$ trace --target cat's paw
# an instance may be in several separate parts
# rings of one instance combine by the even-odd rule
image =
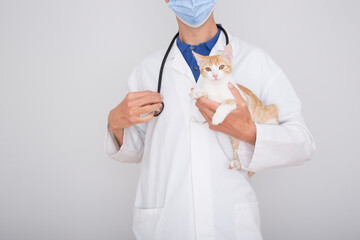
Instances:
[[[220,114],[219,112],[215,112],[215,113],[212,118],[212,123],[213,125],[217,125],[223,122],[226,116],[226,114],[224,117],[224,114]]]
[[[196,100],[197,99],[203,96],[206,97],[207,97],[207,95],[205,91],[201,89],[195,89],[190,92],[190,96],[191,98]]]
[[[241,169],[240,161],[238,160],[233,160],[229,162],[228,165],[228,169]]]

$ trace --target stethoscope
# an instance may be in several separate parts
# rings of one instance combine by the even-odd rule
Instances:
[[[160,69],[158,81],[158,85],[157,92],[160,93],[162,80],[163,71],[165,64],[166,60],[173,45],[175,41],[179,35],[179,32],[177,32],[175,36],[173,38],[163,58]],[[218,24],[216,24],[218,28],[219,29],[224,33],[226,40],[226,46],[229,42],[229,40],[228,35],[224,28]],[[155,110],[154,112],[154,116],[159,116],[162,111],[163,111],[164,107],[164,103],[162,100],[162,106],[159,110]]]

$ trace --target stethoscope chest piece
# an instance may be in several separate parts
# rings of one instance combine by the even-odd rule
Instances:
[[[154,116],[156,116],[160,115],[161,111],[162,112],[164,108],[164,102],[161,102],[162,106],[159,110],[155,110],[154,112]]]

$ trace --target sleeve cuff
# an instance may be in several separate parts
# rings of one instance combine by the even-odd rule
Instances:
[[[124,142],[119,148],[119,146],[114,135],[110,129],[108,124],[107,124],[105,141],[104,144],[104,151],[106,156],[117,161],[122,162],[129,162],[133,163],[133,162],[137,163],[140,162],[140,158],[138,157],[138,153],[134,151],[127,146],[125,141],[128,137],[128,136],[130,129],[126,128],[124,128],[124,132],[123,136]]]
[[[238,154],[242,168],[247,171],[252,171],[250,168],[252,167],[253,159],[255,151],[258,149],[260,140],[259,141],[260,137],[261,128],[260,124],[255,123],[256,129],[256,140],[255,145],[250,144],[244,141],[240,141],[239,143]]]
[[[310,159],[310,155],[313,150],[311,143],[299,129],[294,125],[285,126],[269,124],[256,124],[256,139],[255,146],[244,142],[239,147],[239,156],[243,170],[255,172],[266,169],[290,166],[294,166],[303,164],[306,161]]]
[[[108,156],[112,156],[117,153],[120,149],[120,148],[113,133],[110,129],[109,127],[109,123],[107,123],[107,129],[105,143],[105,154]]]

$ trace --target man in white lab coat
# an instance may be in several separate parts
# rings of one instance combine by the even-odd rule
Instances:
[[[190,98],[189,93],[196,83],[198,74],[192,58],[185,54],[189,47],[196,52],[209,51],[208,55],[220,54],[226,45],[224,33],[218,30],[211,9],[207,15],[201,19],[199,14],[189,15],[183,12],[184,6],[193,6],[193,12],[199,11],[191,3],[197,0],[166,1],[175,13],[179,28],[179,37],[176,44],[172,47],[165,64],[161,94],[156,92],[159,69],[167,47],[155,52],[141,61],[132,72],[126,83],[128,93],[120,104],[110,111],[104,146],[105,154],[116,161],[140,164],[141,170],[133,210],[133,232],[136,239],[199,240],[250,239],[255,240],[262,239],[258,200],[249,181],[247,171],[258,172],[266,169],[299,165],[309,160],[315,149],[315,142],[301,115],[301,103],[291,84],[280,67],[262,50],[229,34],[229,39],[233,49],[233,77],[236,82],[245,86],[257,95],[265,105],[276,104],[279,110],[279,125],[269,125],[254,123],[244,100],[236,89],[229,87],[237,100],[237,108],[228,115],[224,122],[216,126],[211,125],[211,118],[219,104],[203,97],[195,101]],[[232,151],[229,135],[241,140],[238,152],[243,169],[228,169],[227,164]],[[166,107],[158,117],[153,117],[153,111],[160,108],[163,100]],[[205,119],[208,124],[201,125],[191,120],[194,115],[198,120]],[[216,1],[201,1],[212,8]]]

